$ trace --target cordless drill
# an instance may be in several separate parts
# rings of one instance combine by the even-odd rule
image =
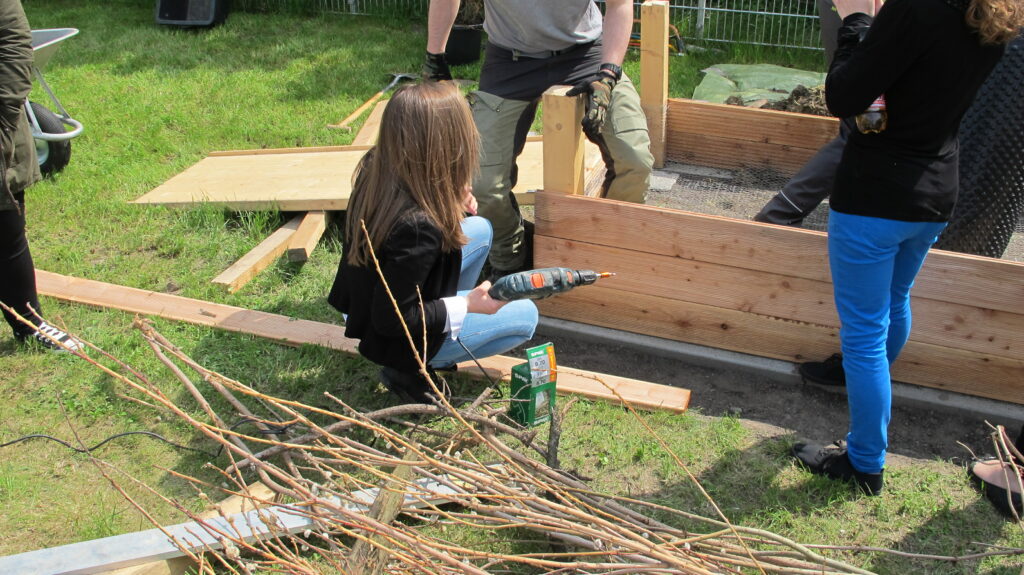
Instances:
[[[497,280],[488,291],[491,298],[503,301],[509,301],[521,299],[542,299],[558,293],[566,292],[577,286],[593,284],[597,279],[614,276],[614,273],[604,272],[597,272],[590,270],[577,270],[560,267],[529,270],[515,273],[503,277]]]

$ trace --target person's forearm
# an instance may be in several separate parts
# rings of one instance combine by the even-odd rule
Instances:
[[[445,51],[448,38],[460,5],[460,0],[431,0],[428,11],[427,52],[437,54]]]
[[[632,31],[633,19],[633,4],[631,0],[607,0],[603,26],[603,37],[602,62],[610,63],[621,66],[627,50]]]

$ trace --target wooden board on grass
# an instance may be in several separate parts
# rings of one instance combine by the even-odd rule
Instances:
[[[348,353],[357,353],[357,341],[344,337],[344,327],[150,291],[36,270],[37,288],[41,294],[73,302],[177,320],[268,338],[279,343],[290,345],[312,344]],[[612,401],[626,400],[635,407],[645,409],[661,409],[676,412],[686,411],[690,395],[689,390],[626,378],[598,374],[562,365],[559,369],[558,391]],[[480,360],[491,375],[507,380],[512,366],[525,360],[504,356],[494,356]],[[609,382],[619,394],[611,393],[601,381]],[[481,377],[478,373],[466,366],[466,372]]]
[[[289,240],[287,248],[287,256],[289,261],[296,262],[303,262],[307,260],[326,230],[327,222],[327,214],[323,211],[313,211],[305,214],[295,233]]]
[[[346,210],[351,192],[351,179],[356,166],[369,145],[313,148],[298,148],[215,152],[132,202],[136,204],[188,207],[203,203],[216,205],[235,210],[327,211]],[[519,159],[518,182],[514,189],[518,203],[524,205],[534,204],[534,191],[543,188],[543,145],[540,138],[531,138]],[[590,144],[587,148],[588,173],[596,174],[604,170],[597,146]]]
[[[213,279],[212,283],[223,286],[230,293],[236,292],[247,283],[261,271],[270,265],[288,249],[289,242],[296,232],[303,220],[303,215],[295,217],[268,237],[226,270]]]

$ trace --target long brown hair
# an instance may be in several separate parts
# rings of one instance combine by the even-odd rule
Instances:
[[[353,189],[347,209],[345,250],[349,263],[365,267],[370,262],[368,246],[359,222],[365,223],[373,250],[378,251],[396,222],[412,205],[421,210],[442,233],[442,250],[453,250],[462,247],[467,241],[461,230],[465,190],[478,168],[479,139],[468,104],[453,82],[427,82],[398,89],[388,103],[383,114],[377,143],[360,161],[353,176]]]
[[[1024,26],[1024,7],[1019,0],[971,0],[966,13],[966,21],[969,26],[977,31],[983,44],[1005,44],[1010,42],[1019,34]]]

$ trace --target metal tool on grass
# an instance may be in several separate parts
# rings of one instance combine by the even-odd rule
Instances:
[[[390,83],[363,104],[342,121],[336,124],[332,124],[328,125],[329,128],[344,129],[360,116],[400,82],[406,80],[414,80],[419,77],[414,74],[392,73],[393,78]]]

